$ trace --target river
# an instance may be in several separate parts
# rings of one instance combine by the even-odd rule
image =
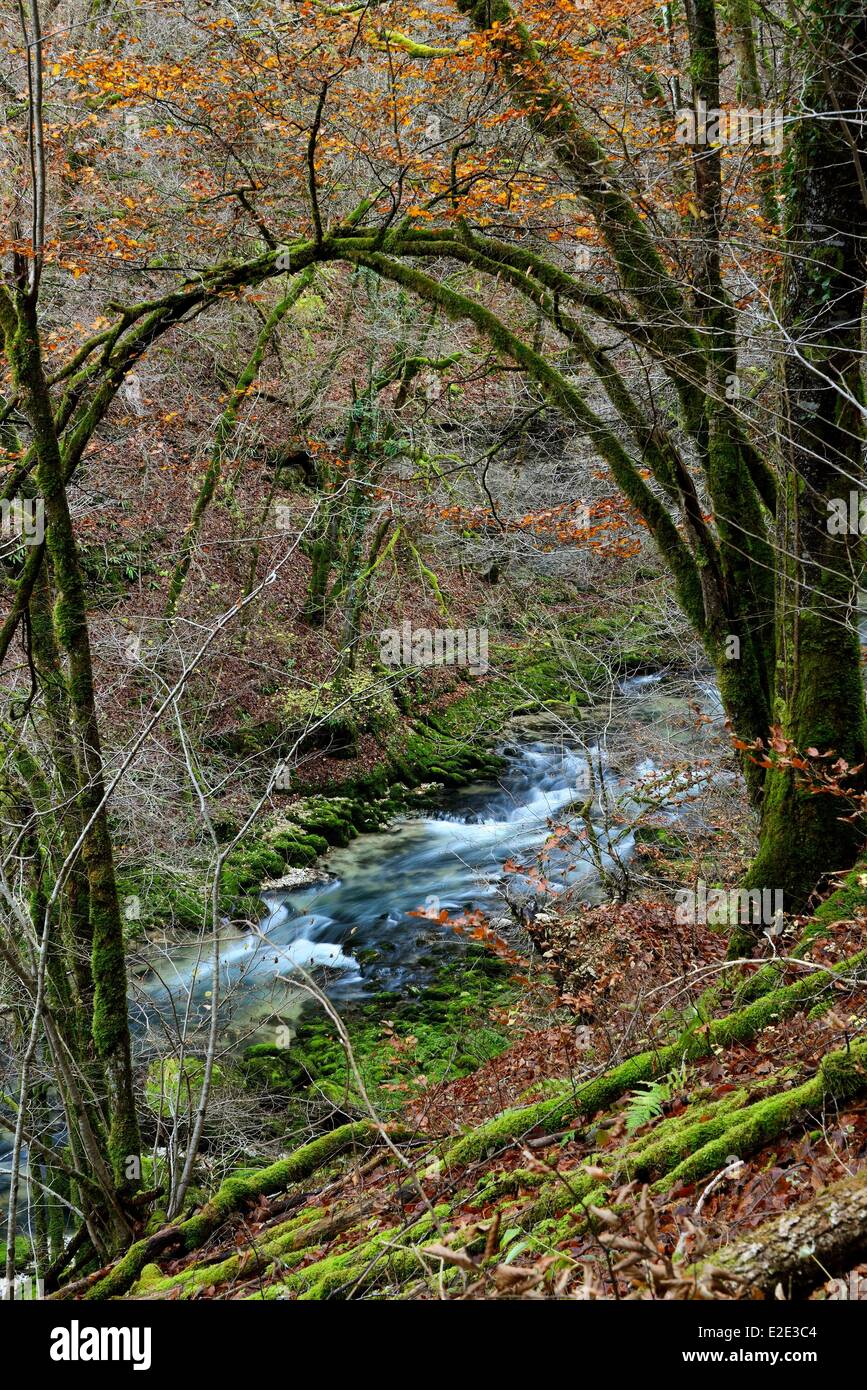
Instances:
[[[601,767],[607,795],[625,815],[625,825],[606,825],[599,794],[592,816],[609,865],[612,849],[627,862],[635,844],[628,822],[644,782],[669,753],[687,759],[706,751],[699,711],[710,718],[710,730],[719,735],[721,715],[717,691],[709,680],[653,674],[625,678],[609,705],[584,712],[572,722],[536,715],[509,722],[499,746],[506,762],[498,781],[476,783],[444,795],[437,810],[401,816],[388,829],[358,836],[347,848],[331,850],[321,862],[330,879],[306,888],[268,895],[259,934],[226,929],[220,949],[220,1036],[225,1047],[274,1038],[277,1027],[290,1029],[308,1001],[298,986],[298,966],[310,971],[339,1008],[381,992],[420,988],[461,949],[461,938],[436,916],[478,910],[493,920],[505,916],[500,890],[506,880],[513,900],[533,900],[532,880],[505,865],[531,866],[550,838],[552,826],[569,820],[569,806],[587,799],[587,756]],[[133,980],[131,1006],[137,1053],[149,1055],[153,1033],[175,1035],[185,1017],[192,1051],[202,1044],[209,1019],[213,989],[210,939],[202,943],[174,945],[150,954],[146,972]],[[597,872],[573,847],[549,855],[545,865],[546,891],[558,894],[567,888],[580,901],[598,901],[601,893]],[[5,1188],[11,1135],[0,1129],[0,1194]],[[673,820],[687,811],[676,795],[665,813]]]
[[[398,992],[410,985],[421,985],[459,944],[452,927],[435,919],[444,910],[450,918],[473,909],[502,920],[505,910],[500,890],[505,881],[513,901],[534,897],[532,881],[504,864],[532,865],[550,838],[552,825],[570,821],[569,807],[588,798],[587,756],[601,769],[608,803],[616,803],[628,824],[612,826],[598,794],[592,816],[607,867],[614,852],[627,861],[635,843],[628,823],[645,780],[655,774],[654,760],[642,754],[643,729],[687,757],[695,748],[694,722],[688,717],[688,701],[698,699],[704,711],[719,715],[714,686],[651,674],[624,679],[610,709],[587,712],[573,725],[537,717],[507,725],[499,748],[506,761],[500,779],[448,793],[437,810],[403,816],[383,831],[361,835],[346,848],[332,850],[322,861],[330,881],[265,897],[268,910],[258,934],[226,931],[220,957],[221,1033],[227,1042],[267,1037],[267,1030],[291,1024],[304,998],[297,989],[298,967],[311,971],[337,1005],[346,1004],[381,991]],[[165,1026],[186,1013],[198,1028],[206,1024],[214,991],[208,945],[170,947],[140,984],[142,1016],[152,1024],[157,1013]],[[586,902],[600,899],[599,879],[591,860],[572,843],[568,850],[548,852],[545,869],[547,891],[557,894],[565,889]],[[599,731],[613,710],[622,735],[616,757]],[[681,813],[675,797],[667,815]]]

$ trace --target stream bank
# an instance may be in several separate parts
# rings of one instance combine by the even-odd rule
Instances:
[[[305,876],[331,848],[347,846],[357,835],[384,828],[395,816],[437,804],[444,793],[496,775],[504,765],[495,750],[507,722],[518,715],[568,724],[581,716],[610,685],[612,670],[621,678],[682,664],[682,649],[661,647],[651,616],[592,613],[559,618],[556,629],[528,630],[520,640],[491,644],[489,674],[473,676],[458,669],[380,671],[376,700],[362,681],[354,718],[360,745],[354,758],[330,744],[332,733],[326,723],[312,746],[304,749],[288,791],[274,789],[267,808],[226,862],[220,907],[229,922],[251,923],[261,915],[261,887],[296,871]],[[176,940],[200,933],[208,917],[209,857],[191,842],[184,859],[155,873],[150,864],[127,864],[118,872],[131,942]],[[232,766],[259,767],[261,785],[303,731],[288,712],[282,725],[242,726],[214,743],[215,767],[229,790],[211,811],[214,828],[222,843],[231,840],[244,822],[250,806],[233,793]],[[437,678],[433,692],[426,687],[432,674]]]
[[[496,758],[498,776],[447,791],[428,787],[423,801],[382,829],[342,835],[321,865],[328,877],[285,892],[265,892],[268,909],[259,934],[226,931],[221,948],[221,1067],[234,1083],[268,1098],[277,1111],[273,1139],[365,1113],[365,1103],[334,1023],[321,1010],[308,1008],[297,968],[313,971],[340,1012],[368,1098],[386,1115],[428,1087],[468,1075],[512,1045],[522,1029],[548,1026],[555,993],[538,964],[527,964],[532,943],[520,923],[523,902],[532,914],[546,896],[581,904],[601,900],[592,858],[557,845],[558,827],[575,826],[575,802],[586,802],[587,757],[598,756],[605,788],[623,811],[635,806],[636,779],[654,775],[652,759],[636,757],[636,732],[694,755],[694,722],[682,691],[695,683],[646,674],[623,679],[614,706],[626,723],[609,748],[596,746],[609,706],[530,708],[501,728]],[[139,980],[140,1007],[167,1029],[176,1012],[189,1019],[188,1054],[193,1058],[210,1017],[212,969],[196,945],[174,946],[160,957],[158,979]],[[603,853],[629,858],[637,848],[683,856],[678,820],[689,808],[676,805],[666,813],[667,826],[633,828],[596,817],[596,833]],[[532,865],[545,853],[544,885]],[[504,917],[503,879],[513,911]],[[175,997],[167,1010],[166,990]]]

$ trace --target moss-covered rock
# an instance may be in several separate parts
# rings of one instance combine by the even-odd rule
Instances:
[[[198,876],[186,869],[173,871],[164,869],[157,875],[148,865],[126,867],[118,873],[118,892],[128,938],[133,939],[147,932],[159,929],[192,932],[200,930],[206,918],[207,902],[205,875]]]
[[[355,821],[353,800],[346,797],[329,797],[308,797],[285,808],[287,817],[297,824],[308,834],[317,836],[332,846],[346,846],[358,832]]]
[[[369,1097],[382,1113],[396,1110],[427,1085],[467,1075],[504,1050],[512,1040],[504,1029],[491,1023],[491,1010],[505,1008],[516,997],[511,968],[474,943],[463,950],[456,942],[452,959],[436,971],[431,985],[415,994],[383,995],[342,1013],[355,1060]],[[261,1042],[247,1049],[237,1067],[241,1081],[247,1088],[285,1091],[299,1104],[299,1118],[305,1117],[310,1101],[325,1101],[347,1115],[364,1103],[335,1026],[326,1015],[304,1014],[289,1048]]]

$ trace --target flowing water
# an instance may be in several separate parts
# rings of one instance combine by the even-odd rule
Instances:
[[[587,754],[600,762],[607,792],[627,814],[655,764],[646,751],[658,747],[686,759],[703,751],[689,705],[696,705],[718,725],[719,698],[711,682],[647,675],[626,679],[610,708],[585,712],[572,731],[543,716],[514,721],[503,732],[504,771],[496,782],[477,783],[443,797],[439,810],[401,817],[387,830],[359,836],[348,848],[332,850],[322,862],[330,881],[266,897],[268,912],[260,924],[263,935],[226,931],[220,947],[221,1038],[226,1046],[256,1038],[273,1040],[275,1027],[291,1027],[306,999],[298,987],[298,966],[311,972],[339,1007],[381,992],[421,986],[461,949],[461,937],[436,918],[443,909],[450,916],[478,908],[493,920],[505,913],[499,889],[506,883],[511,900],[533,900],[533,882],[510,865],[530,866],[549,839],[552,826],[570,820],[570,805],[588,800]],[[169,947],[151,956],[146,973],[135,982],[132,1017],[138,1048],[145,1048],[148,1029],[175,1032],[187,1013],[195,1031],[208,1025],[213,989],[209,940],[202,945]],[[574,847],[551,854],[544,867],[548,889],[556,893],[568,888],[579,900],[594,901],[601,897],[597,871]],[[627,861],[635,842],[627,825],[607,829],[597,794],[593,816],[607,865],[615,854]],[[8,1162],[10,1136],[0,1129],[0,1192]],[[682,795],[674,797],[667,813],[674,819],[683,811]],[[613,710],[620,737],[603,736]]]
[[[570,821],[570,806],[588,799],[587,754],[601,765],[607,798],[628,814],[643,780],[654,775],[653,760],[641,756],[634,734],[614,761],[606,748],[582,730],[595,722],[591,712],[571,731],[537,718],[507,726],[501,750],[507,762],[497,782],[473,784],[446,797],[438,811],[402,817],[384,831],[362,835],[347,848],[331,850],[323,862],[331,881],[266,897],[269,912],[259,926],[265,940],[253,933],[225,934],[220,959],[221,1031],[226,1041],[267,1036],[267,1030],[291,1024],[301,1005],[298,968],[310,971],[338,1005],[424,982],[460,944],[453,928],[436,920],[443,910],[451,918],[475,909],[494,919],[505,914],[500,889],[505,885],[512,901],[533,898],[533,882],[510,865],[530,866],[551,836],[552,825]],[[152,1022],[156,1013],[169,1023],[170,1009],[204,1025],[213,999],[212,965],[199,946],[171,949],[143,984],[143,1015]],[[668,745],[693,743],[683,690],[657,674],[624,680],[615,703],[618,720],[664,728]],[[545,865],[546,890],[594,902],[600,895],[599,877],[590,858],[572,843],[568,850],[549,852]],[[635,841],[627,826],[607,826],[599,794],[592,813],[606,868],[630,856]],[[714,687],[691,685],[688,693],[714,715]],[[668,814],[680,814],[676,797]]]

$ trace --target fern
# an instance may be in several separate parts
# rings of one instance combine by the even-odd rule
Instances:
[[[627,1112],[626,1121],[627,1133],[631,1133],[653,1120],[662,1116],[664,1106],[675,1094],[686,1089],[688,1068],[687,1060],[685,1056],[679,1067],[672,1069],[663,1079],[653,1082],[641,1083],[643,1090],[634,1094]]]
[[[626,1119],[626,1129],[629,1134],[662,1115],[664,1104],[671,1099],[671,1088],[667,1078],[663,1080],[650,1083],[642,1083],[643,1090],[634,1093],[628,1109]]]

